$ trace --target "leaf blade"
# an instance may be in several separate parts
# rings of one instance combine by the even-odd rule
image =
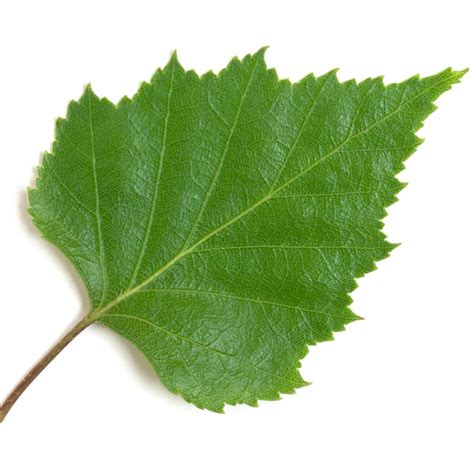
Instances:
[[[95,319],[131,340],[144,353],[165,385],[199,407],[221,412],[225,404],[246,403],[253,406],[261,399],[274,399],[305,385],[298,369],[309,345],[332,338],[332,333],[359,318],[348,309],[357,278],[375,269],[375,262],[388,256],[394,246],[385,240],[381,220],[403,186],[395,177],[406,159],[422,141],[414,134],[434,108],[432,102],[464,74],[448,69],[425,79],[414,77],[402,83],[385,86],[380,78],[340,83],[334,71],[320,77],[308,76],[295,84],[279,80],[274,71],[266,68],[262,50],[241,60],[234,59],[218,76],[184,71],[175,56],[131,99],[123,99],[117,106],[95,96],[89,87],[79,102],[71,104],[66,121],[59,121],[53,155],[46,155],[36,189],[30,192],[31,214],[45,237],[59,247],[75,263],[88,289]]]

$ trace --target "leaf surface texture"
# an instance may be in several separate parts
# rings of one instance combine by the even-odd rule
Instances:
[[[235,59],[219,74],[198,75],[182,68],[176,56],[131,98],[123,98],[118,105],[97,97],[89,86],[79,100],[69,105],[67,118],[58,120],[56,138],[51,153],[45,153],[35,189],[30,190],[30,211],[40,232],[69,258],[82,277],[91,301],[91,316],[128,339],[144,353],[165,385],[197,406],[221,412],[225,404],[244,403],[255,406],[258,400],[273,400],[306,384],[297,369],[309,345],[331,339],[333,333],[357,318],[349,308],[356,278],[375,269],[375,262],[386,257],[393,248],[381,231],[385,208],[394,202],[402,185],[395,177],[421,141],[414,133],[434,108],[433,101],[464,74],[449,69],[428,78],[413,77],[399,84],[384,85],[382,78],[340,83],[334,70],[318,78],[310,75],[295,83],[278,79],[275,71],[266,67],[262,50],[241,60]]]

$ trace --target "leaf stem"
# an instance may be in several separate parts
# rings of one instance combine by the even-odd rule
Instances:
[[[63,336],[31,369],[22,379],[11,392],[0,406],[0,423],[2,423],[8,413],[18,399],[28,387],[36,378],[56,357],[70,342],[86,328],[95,321],[89,317],[85,317]]]

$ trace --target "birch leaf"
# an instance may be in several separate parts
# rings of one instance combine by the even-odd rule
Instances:
[[[434,108],[433,101],[464,75],[449,69],[428,78],[413,77],[398,84],[385,85],[381,78],[339,83],[334,70],[319,77],[310,75],[295,83],[279,79],[274,70],[266,67],[263,50],[242,60],[235,59],[219,74],[185,71],[174,54],[164,69],[159,69],[149,83],[143,83],[134,97],[122,99],[117,105],[96,96],[89,85],[80,99],[70,103],[66,119],[59,120],[52,152],[45,154],[35,189],[29,191],[32,219],[43,235],[68,257],[81,276],[89,294],[91,310],[84,321],[103,324],[127,338],[143,352],[166,387],[201,408],[222,412],[225,404],[257,404],[257,400],[273,400],[306,384],[299,373],[300,361],[307,353],[309,345],[328,340],[357,317],[349,307],[357,278],[375,269],[375,262],[387,257],[394,247],[383,234],[381,220],[403,186],[396,178],[406,160],[422,141],[414,134]]]

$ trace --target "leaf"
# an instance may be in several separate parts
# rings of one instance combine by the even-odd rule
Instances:
[[[217,76],[210,72],[200,77],[193,71],[185,71],[174,54],[165,68],[156,72],[150,83],[143,83],[135,97],[122,99],[117,106],[96,96],[89,85],[78,102],[70,102],[66,120],[58,120],[52,153],[46,153],[38,173],[37,188],[29,191],[32,219],[43,235],[71,260],[87,287],[92,309],[85,320],[102,323],[128,339],[143,352],[166,387],[199,407],[221,412],[225,404],[257,404],[257,400],[273,400],[306,384],[298,370],[308,345],[332,339],[332,334],[358,318],[349,308],[356,278],[375,269],[375,262],[388,256],[394,245],[387,242],[381,230],[386,207],[394,202],[403,185],[394,177],[422,140],[414,135],[424,120],[435,108],[432,102],[465,74],[448,69],[428,78],[413,77],[404,82],[385,86],[381,78],[339,83],[334,70],[320,77],[308,76],[294,84],[278,78],[274,70],[266,68],[263,50],[240,61],[234,58]]]

